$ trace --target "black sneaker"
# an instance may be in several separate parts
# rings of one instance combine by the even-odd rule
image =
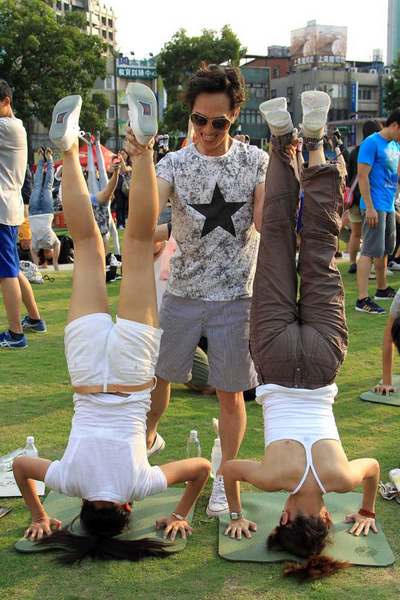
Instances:
[[[352,263],[349,268],[348,272],[349,274],[353,274],[357,273],[357,265],[356,263]]]
[[[396,293],[396,292],[392,287],[388,287],[384,290],[377,289],[374,298],[377,300],[391,300],[395,297]]]
[[[359,298],[356,302],[355,309],[357,311],[372,314],[382,315],[386,313],[385,309],[381,307],[377,304],[369,297],[359,300]]]

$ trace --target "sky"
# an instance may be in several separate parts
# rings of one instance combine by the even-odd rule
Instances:
[[[150,52],[156,55],[180,27],[186,29],[189,35],[198,35],[203,28],[219,30],[226,24],[230,25],[250,54],[267,54],[267,45],[290,45],[290,31],[305,26],[308,20],[317,20],[317,24],[348,26],[347,58],[351,60],[371,60],[373,48],[381,48],[384,52],[384,60],[386,60],[387,32],[387,0],[238,0],[204,0],[193,2],[186,0],[150,0],[144,5],[134,0],[102,0],[113,8],[117,16],[118,41],[120,49],[127,54],[134,50],[136,58],[147,58]]]

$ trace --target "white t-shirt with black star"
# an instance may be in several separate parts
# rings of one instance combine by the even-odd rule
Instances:
[[[157,164],[157,176],[171,184],[174,192],[171,198],[172,214],[172,231],[179,250],[172,260],[171,271],[167,289],[172,295],[214,301],[224,301],[251,296],[259,241],[259,236],[253,224],[254,192],[257,185],[264,182],[268,161],[268,154],[256,147],[234,140],[226,154],[216,157],[207,156],[200,153],[194,144],[176,152],[171,152]]]

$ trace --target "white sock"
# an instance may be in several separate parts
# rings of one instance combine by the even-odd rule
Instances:
[[[262,115],[266,121],[272,134],[275,136],[281,136],[293,132],[293,125],[291,117],[287,109],[287,102],[285,97],[281,97],[279,98],[275,98],[262,103],[259,108]]]

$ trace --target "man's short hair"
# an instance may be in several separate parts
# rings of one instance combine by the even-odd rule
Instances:
[[[12,103],[13,94],[12,89],[8,83],[3,79],[0,79],[0,101],[4,101],[7,97],[10,99],[10,103]]]
[[[396,122],[399,126],[400,124],[400,107],[398,108],[396,108],[389,116],[386,122],[385,126],[388,127],[392,124]]]
[[[230,109],[234,110],[239,107],[245,100],[246,96],[244,79],[239,69],[231,66],[221,66],[212,64],[208,65],[203,63],[201,67],[191,78],[188,83],[185,95],[185,101],[192,111],[197,96],[202,93],[224,93],[228,96],[230,103]]]

